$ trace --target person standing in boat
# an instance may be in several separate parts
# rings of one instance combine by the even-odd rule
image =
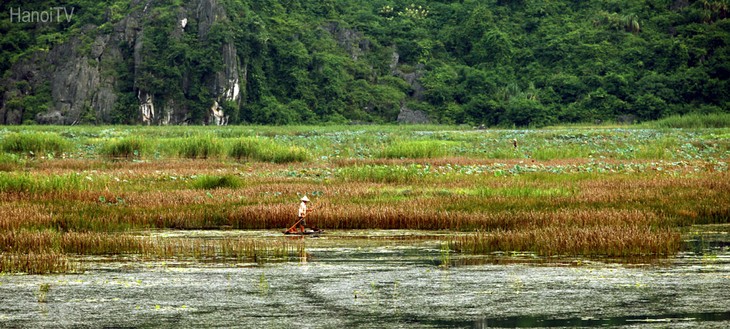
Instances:
[[[306,228],[306,218],[309,212],[310,212],[314,209],[308,209],[307,205],[309,201],[310,201],[306,195],[305,196],[301,198],[301,202],[298,211],[298,220],[297,229],[299,229],[300,233],[304,233],[304,232]]]

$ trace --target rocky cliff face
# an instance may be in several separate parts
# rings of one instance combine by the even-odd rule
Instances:
[[[145,2],[133,1],[134,10],[105,32],[92,25],[84,27],[79,34],[45,52],[39,51],[15,64],[6,78],[1,81],[5,91],[0,97],[0,124],[20,124],[31,109],[11,105],[8,100],[22,98],[45,87],[50,88],[51,106],[44,111],[37,113],[31,120],[46,124],[108,123],[113,121],[111,116],[119,100],[120,94],[132,92],[136,97],[136,121],[148,124],[176,124],[187,123],[190,119],[189,108],[175,96],[161,94],[156,90],[140,86],[137,81],[143,78],[145,63],[155,52],[146,52],[149,40],[145,38],[146,24],[156,19],[152,1]],[[204,78],[208,94],[212,96],[208,103],[209,110],[203,118],[204,123],[222,125],[228,122],[228,115],[220,105],[225,102],[232,102],[240,105],[245,84],[245,79],[235,45],[231,43],[224,43],[217,51],[223,63],[217,71]],[[197,39],[205,39],[216,22],[227,20],[226,11],[216,0],[191,0],[176,9],[177,23],[168,36],[172,39],[184,38],[191,24],[197,25]],[[120,85],[120,70],[132,71],[134,84],[131,91]],[[187,73],[183,75],[176,89],[187,90],[189,84]],[[131,62],[125,56],[132,57]]]

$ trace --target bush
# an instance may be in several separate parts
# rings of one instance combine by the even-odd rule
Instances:
[[[194,189],[206,189],[229,188],[237,188],[242,185],[240,180],[238,177],[229,175],[223,176],[215,176],[203,175],[198,177],[192,182]]]
[[[13,153],[22,154],[27,154],[33,156],[41,154],[52,154],[57,155],[69,149],[71,144],[65,139],[54,133],[10,133],[2,138],[0,142],[0,150]]]
[[[244,138],[234,142],[229,151],[229,156],[239,160],[243,159],[247,159],[266,162],[282,163],[297,162],[302,162],[308,160],[309,156],[307,151],[303,148],[294,146],[288,147],[277,143],[268,139],[258,138]]]

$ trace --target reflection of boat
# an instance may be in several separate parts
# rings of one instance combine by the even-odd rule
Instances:
[[[308,228],[303,231],[305,232],[300,232],[297,230],[288,231],[288,229],[282,232],[286,235],[318,235],[324,233],[324,230],[314,227],[312,228]]]

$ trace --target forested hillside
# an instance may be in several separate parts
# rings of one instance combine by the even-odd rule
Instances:
[[[0,4],[0,72],[0,123],[117,124],[359,123],[420,122],[513,126],[536,126],[565,122],[577,122],[650,120],[674,114],[730,112],[730,6],[728,0],[663,0],[549,1],[489,0],[485,1],[315,0],[110,0],[26,1],[10,0]],[[32,11],[50,11],[54,20],[43,22],[33,18]]]

